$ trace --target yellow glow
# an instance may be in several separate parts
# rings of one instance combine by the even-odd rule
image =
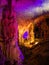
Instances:
[[[32,21],[18,20],[20,21],[18,26],[19,34],[19,44],[22,45],[26,46],[27,47],[32,47],[32,45],[30,43],[34,42],[34,31],[33,33],[34,27],[34,23],[33,25]],[[23,35],[25,31],[28,31],[29,35],[28,34],[27,40],[23,38]]]

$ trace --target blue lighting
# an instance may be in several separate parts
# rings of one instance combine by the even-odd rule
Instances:
[[[27,31],[23,34],[23,38],[26,39],[28,36],[28,32]]]

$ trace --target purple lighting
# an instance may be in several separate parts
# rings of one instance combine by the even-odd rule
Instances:
[[[28,32],[27,31],[23,34],[23,38],[26,39],[28,36]]]

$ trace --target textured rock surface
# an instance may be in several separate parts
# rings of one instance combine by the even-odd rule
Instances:
[[[25,57],[24,64],[25,65],[49,65],[49,41],[44,41],[46,42],[39,43],[38,45],[34,46],[30,49],[23,47],[22,46],[22,50],[23,52]]]

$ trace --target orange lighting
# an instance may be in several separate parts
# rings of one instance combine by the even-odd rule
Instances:
[[[22,45],[26,46],[27,47],[31,47],[33,46],[29,43],[33,43],[34,41],[34,31],[33,33],[34,27],[34,23],[33,25],[32,21],[26,20],[21,20],[20,18],[18,27],[19,33],[19,44]],[[28,36],[26,40],[25,38],[24,40],[23,35],[27,30],[28,34]]]

